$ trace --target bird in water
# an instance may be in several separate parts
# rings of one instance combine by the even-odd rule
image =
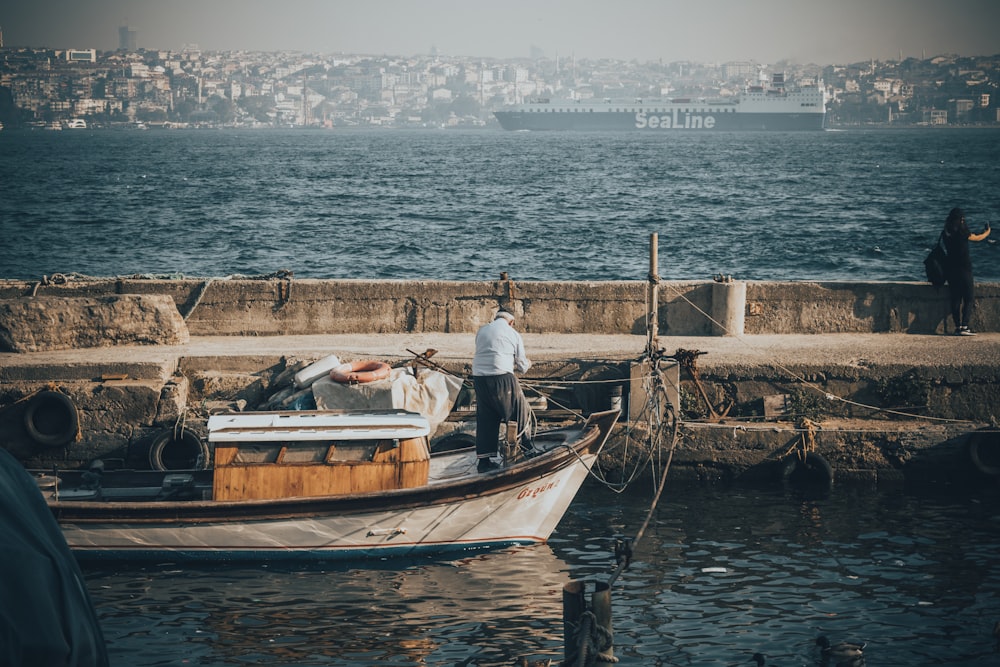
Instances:
[[[751,660],[757,664],[757,667],[766,667],[766,656],[763,654],[758,652],[753,654]]]
[[[840,642],[832,645],[829,640],[824,634],[816,639],[816,643],[820,648],[822,656],[826,659],[832,659],[839,664],[859,664],[863,659],[863,653],[866,643],[862,643]]]

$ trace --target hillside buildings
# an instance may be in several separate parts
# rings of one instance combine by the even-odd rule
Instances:
[[[491,113],[501,106],[533,97],[564,97],[580,99],[599,97],[728,96],[774,71],[784,71],[788,81],[822,79],[829,91],[828,125],[994,125],[1000,122],[1000,56],[973,58],[942,56],[931,59],[830,66],[736,62],[709,64],[686,62],[640,64],[622,61],[537,58],[505,61],[431,55],[407,57],[248,52],[204,52],[192,44],[177,52],[136,49],[137,30],[123,25],[119,30],[120,49],[103,53],[92,49],[0,49],[0,120],[5,127],[50,126],[81,117],[90,127],[138,124],[171,127],[210,126],[269,127],[484,127],[496,125]]]

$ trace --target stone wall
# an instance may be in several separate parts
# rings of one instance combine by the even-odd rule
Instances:
[[[0,302],[0,352],[31,352],[138,344],[178,345],[188,342],[190,333],[172,301],[167,295],[138,295],[125,294],[82,297],[62,296],[39,296],[8,299]]]

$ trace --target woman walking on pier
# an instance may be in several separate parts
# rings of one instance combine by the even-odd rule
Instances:
[[[956,207],[951,210],[946,221],[943,233],[944,246],[947,253],[947,265],[946,269],[952,315],[956,327],[955,334],[968,336],[975,335],[969,327],[974,305],[974,284],[969,246],[969,241],[978,242],[989,236],[991,229],[988,221],[982,233],[973,234],[967,226],[963,210]]]

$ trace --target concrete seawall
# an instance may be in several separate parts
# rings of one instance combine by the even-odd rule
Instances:
[[[166,280],[120,278],[43,284],[21,281],[0,281],[0,301],[32,297],[97,297],[125,294],[171,296],[193,335],[306,335],[324,333],[472,332],[489,319],[498,305],[506,305],[519,315],[519,328],[528,333],[644,334],[647,284],[641,281],[587,282],[520,282],[513,280],[471,282],[260,279],[190,279]],[[923,283],[819,282],[747,282],[745,287],[744,334],[901,333],[922,334],[943,333],[949,311],[947,290]],[[658,324],[661,335],[697,336],[717,333],[710,315],[729,306],[718,302],[720,292],[713,281],[687,282],[664,281],[659,284]],[[1000,332],[1000,284],[977,284],[977,309],[974,330]]]
[[[569,383],[551,398],[582,412],[608,407],[608,380],[621,380],[628,401],[637,362],[646,348],[647,283],[640,281],[595,283],[490,281],[474,282],[298,280],[282,277],[268,280],[126,279],[0,283],[0,306],[30,300],[56,330],[67,320],[80,328],[87,319],[37,307],[57,302],[87,311],[135,294],[155,301],[155,326],[160,326],[161,298],[170,297],[180,315],[173,336],[142,336],[142,320],[109,329],[109,317],[94,317],[87,347],[0,354],[0,442],[33,467],[85,465],[93,457],[115,457],[134,463],[152,436],[221,406],[258,405],[275,391],[277,379],[295,363],[335,354],[346,360],[376,358],[399,364],[428,348],[440,351],[434,359],[450,372],[468,376],[473,333],[502,304],[515,312],[535,364],[525,384],[543,388],[556,381]],[[680,368],[677,403],[685,424],[672,475],[703,481],[749,478],[778,462],[804,438],[797,421],[804,416],[819,426],[813,441],[842,478],[882,483],[913,478],[956,480],[969,473],[981,481],[1000,474],[1000,446],[995,435],[1000,402],[1000,285],[978,285],[977,338],[944,336],[948,292],[917,283],[745,283],[745,303],[733,304],[731,290],[713,281],[659,283],[658,342],[666,352],[701,350],[696,368]],[[69,447],[39,448],[22,429],[25,408],[34,392],[51,387],[68,395],[79,410],[80,435]],[[968,451],[971,434],[988,432],[972,460]],[[720,318],[743,325],[741,336],[719,329]]]

